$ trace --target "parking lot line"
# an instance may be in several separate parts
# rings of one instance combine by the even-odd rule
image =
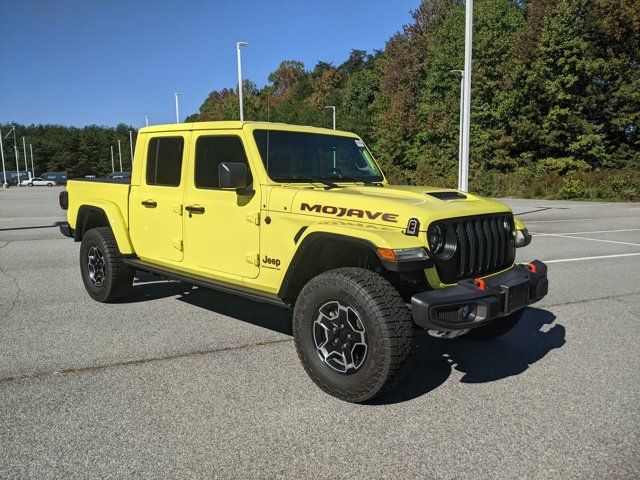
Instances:
[[[638,253],[633,253],[617,254],[597,256],[583,257],[563,259],[549,260],[544,260],[544,263],[550,264],[551,263],[556,263],[578,261],[584,261],[588,260],[601,259],[621,257],[640,256],[640,252],[636,252]]]
[[[536,232],[531,232],[532,235],[542,236],[549,235],[574,235],[587,234],[608,233],[627,232],[636,231],[640,231],[640,228],[635,228],[631,229],[627,229],[605,230],[592,231],[570,232],[564,232],[552,234],[548,233]]]
[[[640,244],[636,243],[616,241],[612,240],[598,239],[591,238],[572,235],[566,234],[541,234],[543,235],[535,234],[531,235],[538,236],[550,236],[554,237],[575,239],[586,240],[600,242],[617,244],[635,246],[640,246]]]

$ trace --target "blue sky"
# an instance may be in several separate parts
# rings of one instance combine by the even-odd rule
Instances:
[[[301,60],[310,69],[320,60],[341,64],[353,48],[370,50],[383,48],[388,37],[410,22],[410,10],[417,7],[419,0],[267,1],[176,1],[22,0],[18,1],[0,0],[0,122],[53,123],[81,126],[88,124],[113,125],[122,122],[143,127],[145,114],[151,115],[151,123],[166,123],[176,121],[172,91],[181,91],[181,118],[195,112],[211,90],[236,84],[235,42],[240,40],[250,42],[243,50],[243,75],[263,86],[282,60]]]

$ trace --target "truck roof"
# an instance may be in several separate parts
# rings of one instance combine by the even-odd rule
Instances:
[[[245,121],[210,121],[206,122],[199,122],[179,123],[155,125],[141,128],[138,133],[147,133],[177,131],[194,130],[213,130],[222,129],[226,130],[237,129],[241,129],[246,125],[252,125],[257,127],[270,128],[281,130],[286,130],[313,133],[332,134],[342,136],[356,136],[351,132],[310,126],[271,122]]]

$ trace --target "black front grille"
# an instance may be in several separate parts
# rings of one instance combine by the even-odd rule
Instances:
[[[465,199],[467,199],[466,195],[460,193],[455,191],[441,191],[439,192],[433,192],[427,193],[430,195],[441,200]]]
[[[513,262],[515,255],[515,247],[513,243],[514,224],[512,215],[505,213],[453,219],[438,222],[436,223],[451,234],[447,235],[448,242],[455,243],[455,252],[447,258],[441,258],[436,254],[435,261],[441,280],[445,283],[454,283],[462,279],[483,276],[506,268]]]

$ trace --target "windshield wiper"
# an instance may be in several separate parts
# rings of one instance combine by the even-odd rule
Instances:
[[[339,181],[354,182],[360,182],[364,184],[365,185],[380,185],[380,182],[375,182],[359,177],[355,177],[345,176],[339,175],[341,176],[333,177],[329,177],[333,180]]]
[[[272,177],[274,180],[279,181],[294,180],[302,182],[319,183],[323,184],[331,188],[336,188],[339,186],[334,183],[322,178],[307,176],[300,176],[293,174],[289,174],[285,175],[280,175],[276,177]]]

